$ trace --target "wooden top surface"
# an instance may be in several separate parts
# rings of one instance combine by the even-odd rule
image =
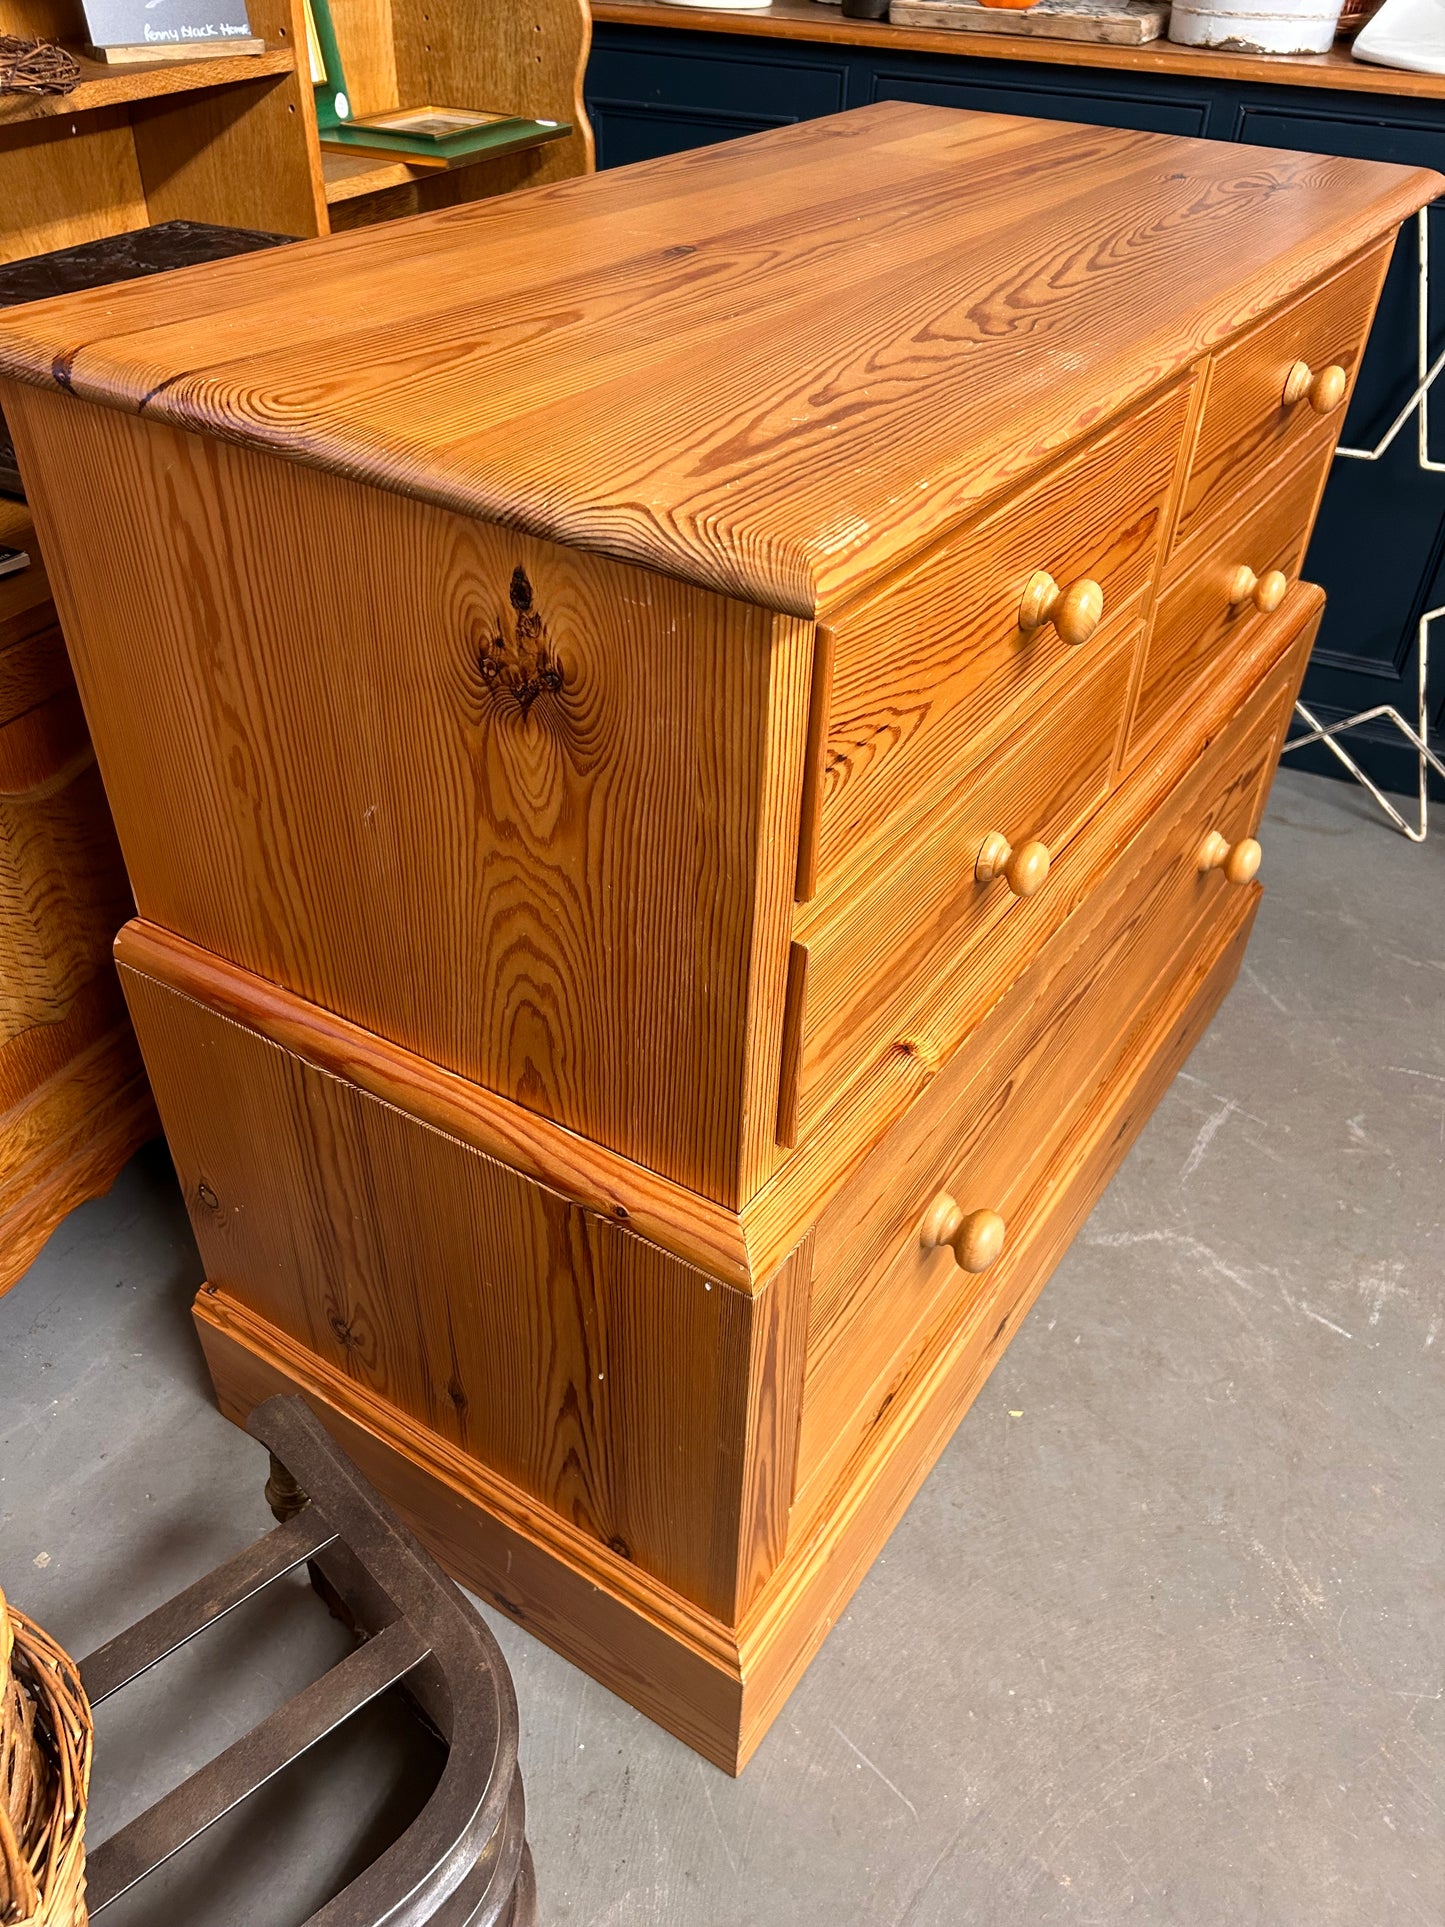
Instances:
[[[35,304],[0,317],[0,373],[269,450],[571,545],[625,558],[801,617],[826,612],[1086,431],[1400,221],[1445,185],[1430,171],[930,107],[884,104],[639,166],[150,280]]]
[[[1445,101],[1445,76],[1410,73],[1355,60],[1345,46],[1338,44],[1322,55],[1260,56],[1176,45],[1163,39],[1141,46],[1115,46],[1075,42],[1042,41],[1033,36],[968,34],[953,30],[912,28],[843,18],[837,9],[811,0],[775,0],[764,12],[744,13],[675,7],[652,0],[594,0],[593,17],[598,23],[689,29],[702,33],[744,35],[983,58],[1326,89]]]

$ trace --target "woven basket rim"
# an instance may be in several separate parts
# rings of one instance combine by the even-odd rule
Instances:
[[[93,1719],[76,1664],[33,1620],[9,1603],[0,1589],[0,1884],[0,1922],[6,1927],[84,1927],[87,1917],[84,1894],[84,1828],[93,1746]]]

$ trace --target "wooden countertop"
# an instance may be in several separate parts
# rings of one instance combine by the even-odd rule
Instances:
[[[832,610],[1040,465],[1407,217],[1445,186],[1430,170],[922,105],[885,103],[545,188],[11,310],[0,316],[0,374],[305,463],[806,618]]]
[[[1320,56],[1248,56],[1177,46],[1165,40],[1135,47],[897,27],[842,18],[837,9],[814,0],[775,0],[765,13],[737,13],[677,7],[650,0],[592,0],[595,22],[767,37],[959,56],[1242,82],[1266,83],[1445,101],[1445,78],[1379,67],[1355,60],[1341,45]]]

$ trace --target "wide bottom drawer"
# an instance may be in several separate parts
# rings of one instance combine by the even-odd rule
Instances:
[[[1238,921],[1243,893],[1253,898],[1256,851],[1251,843],[1317,621],[1318,603],[1293,598],[1275,621],[1293,632],[1258,688],[1122,849],[1104,882],[1056,935],[959,1056],[875,1149],[818,1222],[796,1490],[804,1513],[880,1423],[942,1325],[964,1318],[984,1287],[980,1275],[1046,1210],[1055,1169],[1137,1035],[1172,993],[1177,975],[1216,925]],[[1110,809],[1128,810],[1127,792]]]

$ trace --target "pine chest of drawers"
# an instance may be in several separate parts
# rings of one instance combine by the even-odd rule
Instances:
[[[1397,225],[1442,185],[1421,171],[925,108],[886,105],[637,168],[135,286],[24,309],[0,325],[3,387],[139,910],[117,944],[124,983],[209,1273],[196,1315],[225,1410],[297,1386],[458,1576],[724,1767],[745,1762],[1234,976],[1257,900],[1255,830],[1321,600],[1297,572]]]

